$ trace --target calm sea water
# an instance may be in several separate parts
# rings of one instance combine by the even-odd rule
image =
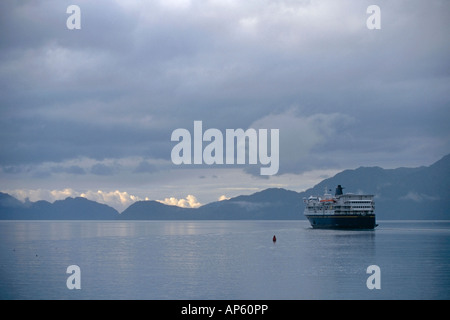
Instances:
[[[7,299],[402,299],[450,299],[450,221],[378,221],[379,227],[374,231],[312,230],[307,221],[0,221],[0,299]],[[65,272],[69,265],[79,265],[81,289],[68,290],[66,281],[70,275]],[[371,265],[379,265],[381,289],[368,290],[366,283],[369,275],[366,268]],[[278,242],[271,242],[274,234]]]

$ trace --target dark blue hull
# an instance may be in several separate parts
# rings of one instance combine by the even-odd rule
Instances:
[[[308,220],[313,228],[322,229],[373,229],[377,226],[376,222],[375,215],[364,215],[366,216],[358,215],[307,215]]]

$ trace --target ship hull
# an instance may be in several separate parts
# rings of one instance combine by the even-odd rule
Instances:
[[[306,215],[312,227],[316,229],[373,229],[377,226],[376,222],[375,215],[316,215]]]

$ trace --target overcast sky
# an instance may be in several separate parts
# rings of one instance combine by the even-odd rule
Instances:
[[[450,152],[450,36],[450,1],[446,0],[321,0],[192,0],[10,1],[0,1],[0,190],[24,199],[52,201],[70,196],[82,196],[112,205],[121,211],[134,201],[148,198],[185,206],[196,206],[229,197],[252,193],[272,186],[301,191],[342,170],[366,166],[389,168],[429,165]],[[280,165],[276,176],[260,176],[260,165],[174,165],[170,153],[176,142],[171,141],[171,133],[179,127],[193,132],[194,120],[202,120],[204,130],[214,128],[219,130],[256,128],[279,129]],[[367,29],[367,6],[377,4],[381,10],[381,30]],[[71,15],[65,12],[71,3],[80,6],[81,29],[68,30],[66,22]]]

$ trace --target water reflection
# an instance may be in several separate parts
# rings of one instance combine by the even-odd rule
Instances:
[[[383,223],[374,231],[323,230],[311,229],[307,221],[14,221],[0,221],[0,297],[42,299],[222,299],[356,299],[389,298],[449,298],[450,275],[450,232],[449,223]],[[67,265],[79,264],[82,274],[82,291],[70,292],[65,286]],[[382,276],[382,290],[371,291],[366,288],[367,268],[371,264],[380,265]],[[278,241],[273,243],[272,238],[275,233]]]

